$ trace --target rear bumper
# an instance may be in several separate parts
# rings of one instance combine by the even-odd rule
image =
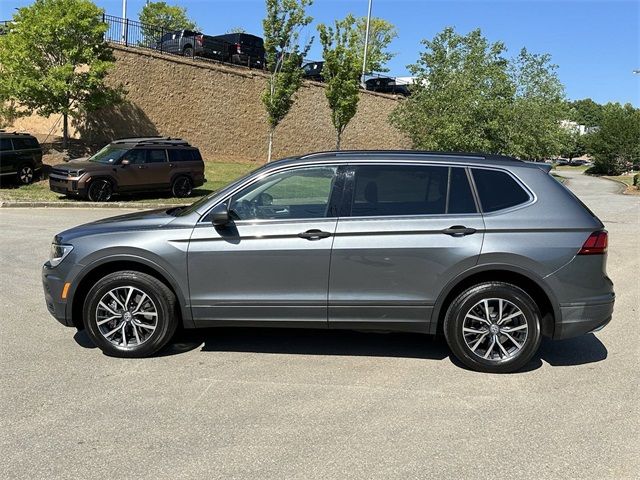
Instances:
[[[557,322],[553,338],[556,339],[564,339],[573,337],[599,330],[608,324],[612,317],[615,297],[612,293],[609,300],[591,303],[560,305],[562,320]]]

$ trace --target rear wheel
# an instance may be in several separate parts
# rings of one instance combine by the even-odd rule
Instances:
[[[35,176],[35,172],[32,166],[27,164],[25,164],[20,166],[18,170],[17,177],[18,182],[22,185],[27,185],[33,182]]]
[[[102,179],[96,179],[91,182],[88,188],[87,193],[87,197],[90,201],[95,202],[105,202],[110,200],[113,193],[113,188],[111,184],[108,180]]]
[[[189,46],[188,46],[183,49],[183,55],[187,57],[193,57],[193,48]]]
[[[193,183],[189,177],[185,176],[180,176],[173,180],[172,185],[172,195],[175,197],[182,198],[190,196],[192,192],[193,188]]]
[[[164,283],[149,275],[134,271],[120,271],[108,275],[97,282],[87,295],[84,303],[83,320],[88,334],[97,346],[107,354],[120,357],[143,357],[151,355],[167,344],[175,332],[178,322],[176,311],[176,299],[173,293]]]
[[[522,368],[538,350],[541,341],[540,322],[540,313],[536,304],[526,292],[515,285],[499,282],[486,282],[470,288],[461,293],[450,305],[445,318],[444,328],[446,339],[455,356],[464,364],[470,368],[478,371],[496,373],[508,373]]]

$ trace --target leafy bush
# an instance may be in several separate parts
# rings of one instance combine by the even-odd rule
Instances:
[[[633,178],[633,185],[638,189],[640,189],[640,174],[635,174]]]

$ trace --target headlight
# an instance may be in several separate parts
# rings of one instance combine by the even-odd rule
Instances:
[[[54,267],[58,266],[68,255],[72,250],[74,246],[68,245],[51,244],[51,249],[49,262],[53,268]]]
[[[79,170],[75,171],[71,171],[69,172],[69,176],[74,177],[78,177],[84,174],[84,170]]]

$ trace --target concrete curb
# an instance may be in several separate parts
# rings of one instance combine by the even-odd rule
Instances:
[[[0,208],[83,208],[98,209],[102,208],[107,209],[117,208],[126,209],[153,209],[170,208],[180,206],[179,204],[161,204],[139,203],[134,204],[125,202],[102,203],[82,202],[61,202],[39,201],[0,201]]]

